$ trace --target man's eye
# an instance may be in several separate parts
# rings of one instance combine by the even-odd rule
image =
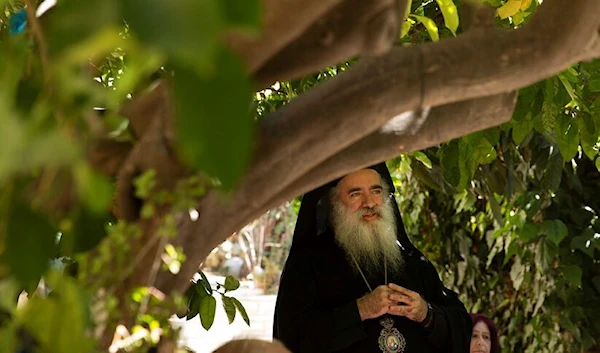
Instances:
[[[380,189],[377,189],[373,190],[373,193],[377,195],[381,194],[382,192],[382,190]]]
[[[355,193],[351,193],[350,196],[351,197],[356,197],[360,196],[360,193],[356,192]]]

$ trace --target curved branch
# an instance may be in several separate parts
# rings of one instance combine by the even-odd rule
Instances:
[[[159,282],[160,287],[182,289],[210,249],[227,236],[257,215],[269,201],[327,159],[380,128],[388,120],[404,112],[417,110],[422,106],[436,106],[515,90],[561,71],[582,58],[582,54],[596,37],[600,18],[600,0],[546,0],[528,26],[515,31],[505,31],[491,28],[475,29],[458,38],[420,46],[396,49],[380,58],[363,60],[350,69],[291,102],[263,122],[260,152],[249,172],[232,194],[235,203],[224,203],[222,197],[212,191],[200,204],[202,216],[198,222],[185,226],[177,243],[184,244],[188,258],[179,275],[180,279],[163,277]],[[307,188],[298,188],[298,192],[304,192]]]
[[[226,41],[232,48],[244,58],[249,72],[254,72],[273,56],[300,35],[326,13],[344,0],[261,0],[262,10],[262,32],[259,36],[254,38],[236,33],[227,36]]]
[[[255,72],[254,77],[260,87],[265,87],[280,79],[294,79],[320,70],[328,66],[334,65],[353,56],[368,54],[379,55],[389,51],[397,40],[397,36],[407,0],[346,0],[330,10],[324,17],[320,19],[298,38],[267,61]]]

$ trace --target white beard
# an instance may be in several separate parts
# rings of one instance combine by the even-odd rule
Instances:
[[[378,213],[380,217],[369,222],[365,222],[362,217],[366,209],[361,209],[354,213],[348,210],[344,204],[336,198],[332,199],[332,225],[334,230],[336,242],[343,248],[354,265],[354,258],[362,270],[372,273],[382,272],[383,258],[387,261],[388,273],[397,273],[401,270],[403,263],[403,255],[397,242],[396,231],[396,224],[393,210],[389,201],[385,201],[382,206],[375,206],[372,210]]]

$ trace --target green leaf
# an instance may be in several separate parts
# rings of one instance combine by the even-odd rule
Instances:
[[[188,300],[188,311],[186,315],[186,320],[189,320],[193,318],[197,315],[199,314],[201,302],[204,296],[198,295],[194,292],[190,296]]]
[[[210,283],[205,275],[202,271],[198,271],[198,272],[201,276],[202,279],[199,281],[197,282],[200,284],[204,287],[205,291],[211,296],[213,291],[211,286]]]
[[[0,281],[0,312],[5,311],[11,314],[16,310],[16,298],[18,297],[20,290],[16,282],[11,278],[6,278],[1,280]]]
[[[592,278],[592,283],[598,294],[600,295],[600,276],[594,276],[596,277]]]
[[[521,230],[517,230],[517,235],[520,240],[526,243],[530,242],[536,239],[538,235],[539,230],[537,225],[533,223],[526,223]]]
[[[565,266],[560,268],[561,271],[564,277],[570,282],[576,285],[577,286],[581,286],[582,284],[582,274],[583,274],[582,270],[579,266],[573,265],[569,266]]]
[[[409,17],[411,10],[412,1],[407,1],[405,10],[403,14],[403,19],[402,17],[403,22],[400,35],[400,38],[403,38],[410,30],[415,22],[409,18]]]
[[[234,321],[236,313],[236,308],[234,303],[231,297],[223,296],[222,297],[222,301],[223,307],[227,315],[229,323],[230,324]]]
[[[227,276],[225,280],[224,287],[226,290],[227,291],[231,291],[235,290],[239,288],[240,284],[239,280],[238,280],[234,277],[230,275],[228,276]]]
[[[550,242],[543,238],[541,238],[536,245],[535,252],[535,263],[537,267],[540,271],[545,272],[549,268],[551,263],[556,256],[558,251],[554,244]]]
[[[428,32],[433,42],[434,41],[435,42],[439,41],[439,33],[438,28],[434,21],[427,17],[411,14],[410,16],[414,18],[419,22],[422,23]]]
[[[451,31],[453,35],[456,35],[456,31],[459,25],[459,20],[457,8],[453,0],[435,0],[440,8],[444,19],[445,26]]]
[[[133,35],[149,47],[159,50],[165,53],[176,62],[193,64],[192,72],[208,74],[221,71],[216,67],[219,40],[218,35],[223,25],[219,7],[219,1],[213,0],[182,0],[160,1],[129,0],[121,1],[124,17]],[[189,93],[200,97],[207,92],[193,90]],[[227,91],[220,91],[220,88],[214,87],[225,97]],[[211,118],[219,119],[216,116]]]
[[[78,288],[74,282],[67,277],[52,275],[46,281],[53,290],[48,297],[33,296],[19,313],[17,320],[23,323],[24,327],[37,339],[40,345],[40,351],[59,353],[74,353],[89,352],[93,346],[93,342],[86,333],[91,327],[89,308],[89,301],[83,292]]]
[[[257,30],[260,24],[261,10],[260,2],[257,0],[221,0],[220,4],[224,11],[224,16],[228,25],[231,26],[248,30]]]
[[[526,117],[519,121],[513,121],[512,126],[512,133],[513,141],[517,144],[521,144],[527,135],[533,130],[534,126],[534,122],[528,114]]]
[[[419,161],[429,169],[433,168],[432,167],[432,164],[430,159],[429,159],[425,153],[418,151],[419,152],[415,152],[411,155]]]
[[[239,311],[242,316],[243,320],[245,321],[248,326],[250,326],[250,321],[246,311],[244,307],[240,301],[235,298],[231,298],[238,311]]]
[[[541,182],[541,188],[549,190],[556,190],[560,187],[561,179],[562,181],[563,160],[560,153],[556,153],[552,156],[551,156],[542,179]]]
[[[600,157],[598,157],[597,159],[596,157],[595,164],[595,165],[598,171],[600,171]]]
[[[107,177],[93,170],[86,164],[81,163],[75,167],[75,177],[77,189],[80,198],[89,209],[91,211],[97,214],[104,213],[108,210],[113,199],[114,189]]]
[[[118,4],[120,2],[113,0],[91,0],[87,1],[69,0],[61,0],[49,11],[40,18],[48,44],[48,48],[51,54],[58,54],[91,37],[101,29],[106,30],[112,27],[117,33],[122,25],[121,18],[121,13]]]
[[[459,150],[457,141],[452,141],[440,148],[440,161],[443,169],[443,173],[444,179],[453,186],[456,187],[459,185],[461,177],[461,172],[459,168]]]
[[[0,346],[0,353],[12,353],[17,352],[16,347],[16,343],[17,332],[14,324],[4,325],[0,326],[0,342],[3,342]]]
[[[209,330],[212,325],[213,324],[216,310],[216,299],[212,296],[206,296],[201,299],[200,306],[200,317],[201,323],[205,330]]]
[[[593,118],[591,114],[583,113],[581,116],[581,122],[579,125],[582,150],[592,161],[598,153],[595,146],[598,141],[598,137],[595,118]]]
[[[556,119],[556,136],[560,151],[565,161],[570,161],[577,153],[580,139],[579,132],[579,125],[577,120],[563,114],[559,114]]]
[[[561,241],[568,235],[568,231],[566,225],[560,220],[545,220],[541,225],[540,229],[541,233],[546,234],[548,239],[553,243],[558,246]]]
[[[111,218],[107,212],[103,214],[98,214],[89,210],[85,207],[81,207],[77,213],[73,228],[63,232],[60,243],[60,247],[63,252],[68,255],[79,253],[86,252],[96,247],[107,235],[106,227]]]
[[[182,154],[191,166],[204,171],[210,175],[219,179],[225,188],[231,188],[244,171],[248,163],[252,149],[253,133],[253,123],[250,113],[252,90],[239,60],[229,53],[221,53],[216,75],[202,78],[191,71],[183,68],[176,70],[174,79],[175,103],[177,118],[177,130]]]
[[[521,0],[509,0],[503,5],[497,9],[497,13],[498,15],[501,19],[505,19],[515,15],[516,14],[520,11],[521,5]]]
[[[56,243],[58,231],[43,217],[22,204],[16,203],[11,207],[8,219],[8,224],[6,236],[6,248],[3,255],[7,264],[11,267],[11,272],[15,277],[24,287],[29,288],[37,284],[41,276],[49,266],[49,260],[57,254],[57,250]]]
[[[570,246],[572,250],[579,250],[587,255],[593,259],[594,257],[594,249],[591,245],[591,242],[595,233],[592,229],[587,228],[578,236],[573,237],[571,241]]]
[[[518,291],[523,282],[524,279],[525,267],[523,266],[519,257],[518,256],[515,260],[515,261],[511,267],[510,274],[510,278],[513,283],[514,289]]]
[[[487,164],[491,163],[496,160],[497,155],[494,146],[485,138],[481,138],[475,147],[474,151],[472,156],[473,160],[480,164]]]

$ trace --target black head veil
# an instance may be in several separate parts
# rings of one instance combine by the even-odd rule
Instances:
[[[292,244],[288,258],[292,258],[302,249],[308,246],[313,242],[318,240],[320,234],[323,233],[329,222],[330,206],[329,194],[332,188],[336,186],[341,179],[340,178],[326,184],[309,192],[303,196],[294,232]],[[367,168],[377,171],[390,192],[387,196],[392,205],[394,211],[397,228],[397,237],[403,249],[410,252],[417,250],[410,241],[406,233],[400,212],[394,197],[394,185],[388,169],[385,163],[380,163]]]

